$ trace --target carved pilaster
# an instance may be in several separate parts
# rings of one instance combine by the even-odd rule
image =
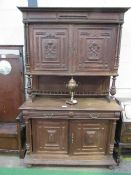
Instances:
[[[25,120],[26,130],[26,146],[27,154],[30,154],[32,150],[31,139],[31,130],[30,121],[27,117]]]
[[[115,86],[116,78],[118,76],[113,76],[112,79],[112,83],[110,91],[110,93],[113,99],[114,99],[114,95],[116,94],[116,84]]]
[[[25,120],[26,130],[26,146],[27,154],[30,154],[30,150],[29,137],[29,132],[28,134],[29,128],[29,120],[27,119]]]
[[[114,70],[116,70],[117,72],[119,65],[119,60],[120,50],[121,40],[121,36],[122,26],[120,23],[118,27],[117,39],[116,48],[115,59]]]
[[[29,54],[30,56],[29,51],[29,24],[27,23],[25,23],[24,28],[25,32],[24,30],[25,38],[25,51],[26,65],[26,72],[29,72],[30,71],[30,67],[29,58],[30,57]]]
[[[30,101],[31,100],[32,102],[32,79],[31,75],[27,75],[28,82],[27,83],[27,93]]]
[[[113,153],[114,143],[115,137],[114,139],[116,126],[116,121],[113,121],[112,128],[111,136],[110,149],[109,153],[112,155]]]

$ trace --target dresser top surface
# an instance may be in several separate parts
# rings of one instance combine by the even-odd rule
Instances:
[[[69,100],[69,98],[55,97],[50,97],[52,98],[46,97],[36,97],[33,102],[30,101],[26,101],[20,108],[20,109],[31,110],[75,110],[79,111],[77,110],[96,111],[121,111],[121,108],[119,104],[114,100],[111,100],[109,103],[108,99],[104,98],[77,98],[78,103],[74,105],[65,104],[67,103],[65,102]]]
[[[29,11],[35,11],[33,12],[42,11],[68,11],[66,12],[71,11],[82,11],[97,12],[125,12],[130,8],[128,7],[18,7],[22,12]]]
[[[90,23],[123,23],[124,18],[123,14],[130,8],[128,7],[103,7],[105,8],[99,7],[18,7],[18,8],[23,14],[23,21],[24,23],[28,22],[32,23],[33,22],[54,22],[58,23],[61,22],[68,23],[66,22],[78,23],[76,22],[83,23],[87,22]]]

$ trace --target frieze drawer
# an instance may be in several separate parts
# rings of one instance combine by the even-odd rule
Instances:
[[[55,118],[53,119],[57,118],[72,119],[74,118],[75,119],[81,118],[82,119],[117,119],[119,115],[117,114],[119,113],[112,113],[98,112],[94,112],[78,111],[42,111],[40,112],[36,111],[31,112],[27,111],[29,112],[23,112],[25,120],[27,118]]]
[[[126,135],[122,135],[121,140],[121,142],[126,143],[131,143],[131,135],[125,134]]]
[[[126,127],[126,132],[131,133],[131,124],[126,124],[125,129]]]

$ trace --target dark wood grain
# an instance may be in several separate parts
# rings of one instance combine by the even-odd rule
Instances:
[[[27,153],[24,162],[28,165],[32,164],[37,165],[100,165],[112,166],[116,164],[112,156],[114,145],[114,139],[116,122],[120,116],[121,108],[113,98],[109,96],[115,94],[115,84],[114,79],[110,91],[110,76],[116,77],[118,74],[119,57],[121,33],[121,27],[123,23],[124,13],[129,8],[27,8],[19,7],[23,14],[23,21],[25,25],[26,71],[29,78],[28,87],[28,91],[29,99],[20,107],[26,124],[26,139]],[[67,88],[67,84],[72,76],[78,86],[75,92],[75,97],[77,100],[77,104],[73,105],[66,104],[70,97],[70,94]]]

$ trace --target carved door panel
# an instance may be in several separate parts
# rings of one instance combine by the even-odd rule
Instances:
[[[75,50],[74,57],[74,64],[76,65],[74,71],[74,72],[87,73],[104,72],[108,72],[106,73],[113,71],[114,66],[116,63],[115,64],[116,58],[116,53],[115,53],[117,41],[116,37],[117,27],[114,26],[114,27],[108,25],[106,26],[98,25],[100,26],[90,25],[86,26],[82,25],[81,27],[80,25],[74,27],[74,46]]]
[[[67,121],[61,120],[33,120],[32,127],[33,125],[33,152],[42,152],[45,154],[67,154],[67,139],[68,135],[67,132],[68,128],[68,124]]]
[[[70,129],[71,149],[71,153],[74,155],[104,155],[106,151],[107,135],[107,131],[108,127],[107,123],[102,121],[101,123],[98,121],[89,121],[80,120],[82,121],[75,120],[70,122]]]
[[[52,25],[54,24],[42,25],[43,24],[38,25],[35,24],[30,26],[30,47],[31,67],[31,71],[36,71],[34,72],[42,71],[42,73],[51,74],[51,73],[55,74],[67,73],[69,70],[70,59],[69,58],[69,26],[67,25]]]

